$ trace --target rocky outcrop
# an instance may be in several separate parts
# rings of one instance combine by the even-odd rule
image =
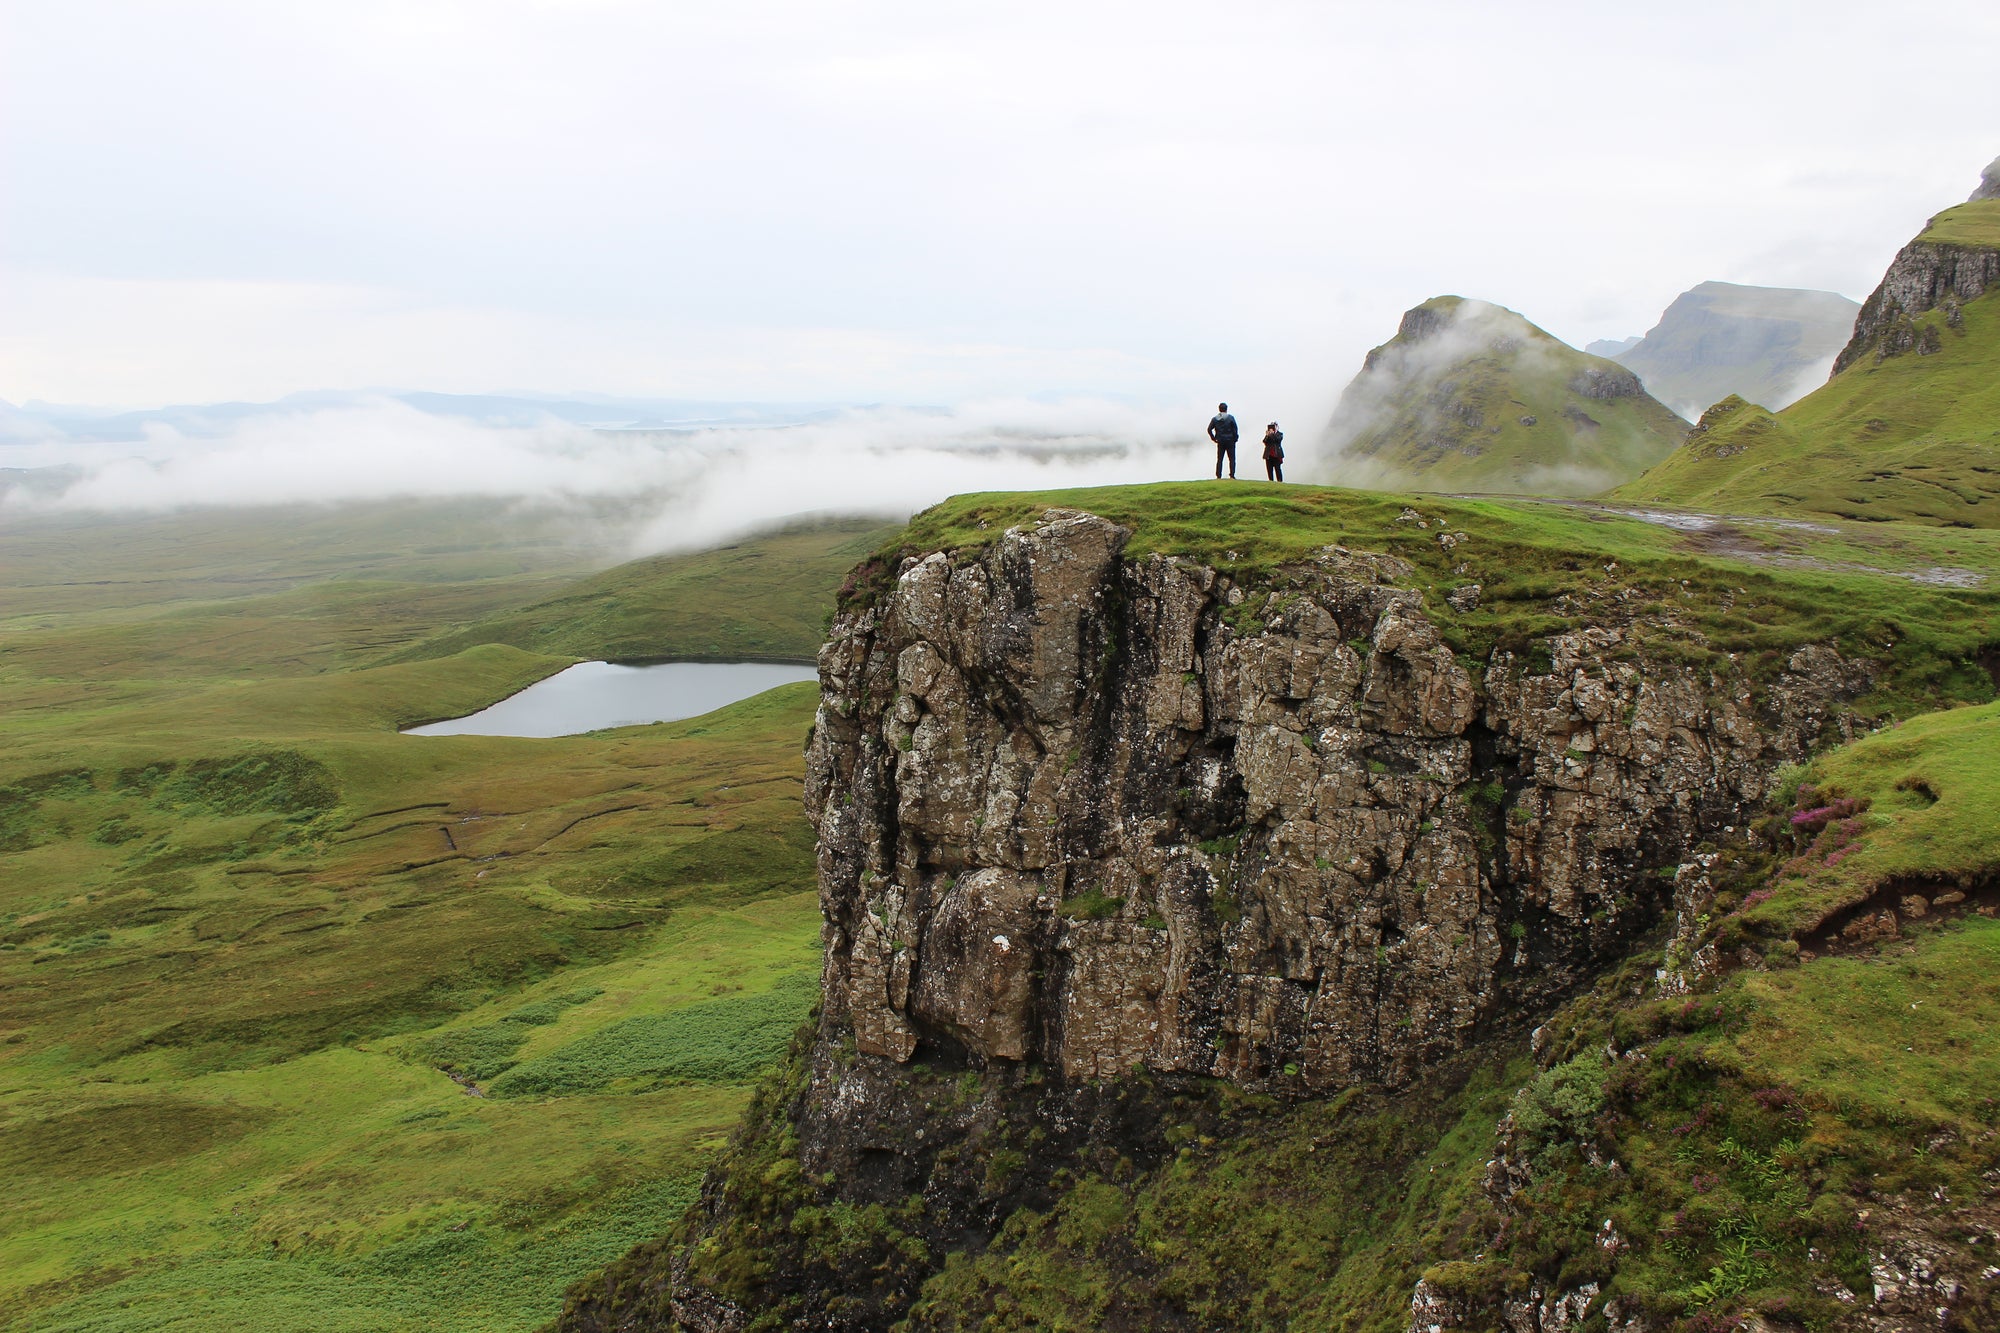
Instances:
[[[1927,334],[1930,350],[1936,350],[1936,328],[1917,329],[1912,322],[1915,317],[1944,306],[1949,312],[2000,284],[2000,250],[1917,240],[1901,249],[1882,282],[1861,308],[1852,337],[1833,363],[1836,375],[1869,356],[1877,361],[1909,351],[1925,352]]]
[[[1977,202],[1983,200],[2000,198],[2000,157],[1996,159],[1983,169],[1980,183],[1968,198],[1968,202]]]
[[[1503,652],[1487,665],[1483,691],[1444,641],[1396,561],[1332,549],[1273,588],[1243,588],[1218,571],[1163,556],[1123,563],[1123,531],[1091,515],[1057,515],[965,561],[941,552],[912,563],[878,607],[839,623],[821,661],[825,703],[809,759],[808,802],[820,831],[828,1022],[847,1022],[862,1054],[907,1062],[926,1046],[961,1049],[976,1061],[1040,1061],[1074,1079],[1111,1077],[1136,1066],[1313,1093],[1365,1080],[1400,1085],[1464,1041],[1509,991],[1559,986],[1657,905],[1647,874],[1760,796],[1769,770],[1806,752],[1836,697],[1865,687],[1866,674],[1813,649],[1766,696],[1717,694],[1693,673],[1623,663],[1625,631],[1603,626],[1555,637],[1543,668]]]
[[[896,1208],[917,1270],[990,1237],[1001,1219],[1096,1150],[1138,1170],[1168,1151],[1159,1101],[1219,1081],[1289,1099],[1359,1086],[1408,1087],[1486,1030],[1520,1023],[1587,978],[1660,917],[1671,889],[1657,874],[1761,799],[1775,767],[1801,758],[1869,678],[1868,666],[1808,648],[1764,684],[1649,659],[1626,624],[1580,626],[1527,650],[1462,660],[1399,560],[1331,545],[1301,564],[1252,579],[1166,554],[1127,558],[1125,530],[1088,513],[1056,510],[978,550],[909,558],[872,604],[841,613],[821,654],[822,704],[808,753],[807,810],[817,827],[825,952],[820,1028],[781,1137],[814,1208]],[[862,1292],[768,1225],[764,1284],[814,1327],[882,1328],[910,1294],[877,1272]],[[674,1308],[688,1328],[738,1329],[750,1312],[714,1291],[701,1262],[681,1261]],[[736,1205],[712,1182],[686,1254],[713,1253]]]
[[[1624,398],[1636,398],[1644,395],[1645,390],[1637,374],[1618,366],[1609,364],[1589,367],[1572,376],[1567,387],[1581,397],[1602,401]]]

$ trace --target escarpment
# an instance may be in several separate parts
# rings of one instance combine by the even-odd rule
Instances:
[[[1942,242],[1921,237],[1902,248],[1878,287],[1861,307],[1851,339],[1835,359],[1833,371],[1836,375],[1870,355],[1877,361],[1913,351],[1924,355],[1937,350],[1935,330],[1927,332],[1916,327],[1913,318],[1944,306],[1954,319],[1959,307],[2000,285],[2000,247]],[[1994,203],[1977,202],[1960,208],[1994,209]]]
[[[1332,548],[1261,588],[1168,556],[1121,561],[1122,530],[1089,515],[1059,513],[967,560],[936,552],[910,565],[876,607],[840,619],[821,658],[824,699],[809,759],[807,807],[819,826],[821,887],[827,920],[826,1022],[848,1024],[860,1054],[905,1063],[926,1050],[1043,1064],[1071,1079],[1113,1077],[1136,1066],[1297,1092],[1326,1092],[1360,1080],[1404,1084],[1512,1000],[1572,983],[1601,951],[1653,919],[1661,896],[1653,872],[1761,797],[1770,771],[1805,754],[1837,701],[1867,687],[1867,669],[1809,649],[1763,694],[1624,656],[1621,627],[1579,627],[1548,642],[1546,663],[1498,652],[1479,681],[1444,641],[1396,560]]]
[[[822,1009],[811,1045],[739,1140],[733,1169],[712,1178],[676,1252],[629,1267],[572,1302],[567,1329],[660,1327],[633,1310],[671,1311],[685,1328],[888,1328],[950,1252],[980,1249],[1018,1207],[1048,1205],[1072,1170],[1142,1171],[1172,1152],[1171,1120],[1197,1124],[1216,1087],[1283,1099],[1326,1097],[1350,1087],[1408,1088],[1488,1032],[1522,1030],[1659,921],[1673,887],[1660,873],[1762,800],[1777,766],[1801,759],[1872,679],[1869,664],[1807,647],[1765,682],[1648,657],[1632,626],[1607,619],[1475,661],[1459,656],[1404,562],[1336,545],[1255,579],[1168,554],[1126,555],[1127,530],[1085,512],[1054,510],[981,548],[909,558],[871,602],[839,613],[820,657],[823,699],[808,750],[807,812],[816,825],[825,944]]]

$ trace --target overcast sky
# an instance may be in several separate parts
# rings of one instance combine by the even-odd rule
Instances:
[[[2000,4],[1934,0],[1918,16],[1868,3],[1093,3],[674,3],[667,0],[247,0],[243,3],[3,0],[0,39],[0,397],[134,406],[365,386],[933,404],[997,395],[1126,395],[1154,404],[1230,397],[1320,411],[1407,306],[1444,291],[1507,304],[1571,342],[1644,331],[1674,294],[1705,279],[1832,288],[1859,299],[1928,214],[1963,198],[2000,142]]]

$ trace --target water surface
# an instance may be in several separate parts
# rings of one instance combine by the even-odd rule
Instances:
[[[466,734],[545,738],[696,716],[784,684],[818,679],[815,667],[766,663],[710,663],[680,662],[638,667],[599,662],[580,663],[545,679],[477,713],[462,718],[411,728],[405,735],[453,735]]]

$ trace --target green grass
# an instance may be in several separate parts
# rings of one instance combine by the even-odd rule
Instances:
[[[2000,248],[2000,199],[1987,199],[1961,204],[1937,214],[1917,240],[1926,243],[1986,248]]]
[[[1267,578],[1336,544],[1399,556],[1413,568],[1400,582],[1424,594],[1426,609],[1455,648],[1479,664],[1499,645],[1523,652],[1587,614],[1631,623],[1631,651],[1757,676],[1779,671],[1792,651],[1805,643],[1825,643],[1884,662],[1883,688],[1866,709],[1908,715],[1950,700],[1982,702],[1992,697],[1993,682],[1976,658],[2000,639],[2000,538],[1911,526],[1825,525],[1825,532],[1744,523],[1720,546],[1714,533],[1689,533],[1601,509],[1535,501],[1446,499],[1305,486],[1245,487],[1213,482],[959,496],[918,515],[899,539],[879,552],[849,598],[874,596],[905,553],[990,544],[1009,526],[1031,522],[1050,506],[1085,509],[1131,528],[1130,556],[1170,553],[1211,563],[1245,583]],[[1902,574],[1938,566],[1964,569],[1977,586],[1959,589],[1912,582]],[[1477,609],[1459,612],[1444,601],[1445,592],[1468,582],[1482,585]],[[1231,611],[1247,626],[1262,620],[1266,604],[1251,600]],[[1466,538],[1448,551],[1436,540],[1442,533]]]
[[[1989,529],[2000,527],[2000,292],[1991,292],[1964,305],[1955,326],[1942,308],[1915,316],[1915,330],[1937,340],[1934,354],[1907,352],[1880,360],[1866,355],[1820,389],[1777,414],[1730,399],[1709,411],[1686,447],[1612,494],[1613,498],[1738,514],[1797,514],[1872,523],[1893,522]],[[1954,209],[1939,221],[1969,209],[1991,227],[1991,201]],[[1963,244],[1996,245],[2000,239],[1967,240]]]
[[[813,660],[823,635],[825,608],[847,571],[894,530],[871,520],[848,520],[802,526],[692,554],[647,558],[580,581],[554,597],[483,620],[407,650],[406,656],[438,657],[477,643],[508,643],[534,652],[620,660]]]
[[[789,686],[699,719],[554,740],[398,736],[401,725],[475,710],[571,660],[483,641],[446,655],[391,661],[452,625],[547,600],[587,622],[590,601],[547,597],[568,562],[467,519],[461,547],[427,549],[447,534],[393,506],[338,514],[200,515],[86,526],[49,520],[9,529],[0,657],[0,1147],[11,1199],[0,1233],[0,1324],[41,1329],[529,1329],[545,1322],[574,1278],[671,1225],[750,1095],[750,1085],[811,1006],[819,939],[810,836],[797,807],[814,687]],[[598,582],[654,598],[601,624],[695,613],[703,585],[634,569]],[[756,624],[820,617],[831,576],[815,606],[798,578],[736,589]]]
[[[2000,872],[2000,790],[2000,703],[1921,715],[1822,756],[1788,783],[1786,807],[1768,821],[1780,849],[1769,872],[1768,891],[1742,914],[1746,930],[1774,935],[1806,930],[1830,914],[1898,883],[1926,893],[1956,886],[1960,879]],[[1794,807],[1803,821],[1815,810],[1834,810],[1837,817],[1794,824]]]
[[[1405,345],[1400,336],[1372,354],[1381,364],[1357,377],[1338,422],[1365,410],[1355,396],[1362,385],[1385,388],[1365,425],[1342,445],[1324,478],[1346,484],[1441,491],[1587,496],[1637,476],[1675,450],[1688,424],[1649,394],[1613,399],[1586,398],[1571,387],[1573,380],[1591,372],[1629,378],[1629,371],[1570,347],[1511,311],[1487,306],[1487,343],[1450,362],[1405,374],[1398,369]],[[1454,296],[1427,301],[1423,308],[1450,314],[1473,304]],[[1425,357],[1432,345],[1419,343],[1415,356]]]

